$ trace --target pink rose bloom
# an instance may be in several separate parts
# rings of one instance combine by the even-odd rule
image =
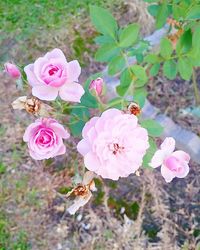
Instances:
[[[189,172],[189,168],[188,164],[190,159],[190,157],[188,154],[181,150],[175,151],[175,140],[171,137],[169,137],[164,140],[160,147],[161,149],[156,152],[153,157],[150,164],[153,168],[157,168],[157,167],[161,166],[161,173],[164,178],[166,182],[171,182],[173,178],[178,177],[178,178],[182,178],[186,177]]]
[[[82,131],[83,139],[78,143],[77,148],[80,153],[84,156],[84,161],[86,168],[105,178],[116,180],[120,177],[126,177],[137,170],[142,164],[142,160],[148,147],[149,147],[147,130],[139,126],[137,116],[122,113],[122,111],[115,109],[110,109],[102,113],[101,117],[94,117],[86,123]]]
[[[55,120],[50,118],[42,118],[37,120],[33,123],[28,126],[23,137],[23,140],[28,143],[29,152],[32,158],[36,160],[39,160],[52,158],[59,155],[65,154],[66,150],[66,148],[64,144],[63,143],[63,139],[68,139],[70,136],[68,132],[64,129],[64,127]]]
[[[103,79],[99,77],[99,78],[96,79],[91,81],[89,88],[90,90],[94,90],[96,95],[99,96],[102,94],[103,88]]]
[[[77,60],[71,61],[72,62],[67,62],[66,58],[61,50],[57,48],[49,52],[43,57],[38,58],[34,63],[35,64],[30,64],[25,67],[24,70],[27,76],[27,80],[32,87],[32,94],[40,99],[49,101],[51,100],[55,100],[58,95],[58,93],[62,100],[74,102],[80,102],[81,97],[84,93],[84,89],[81,85],[77,83],[81,70],[80,66]]]
[[[13,78],[17,79],[21,77],[21,75],[20,71],[16,65],[11,63],[8,63],[8,62],[4,64],[5,70],[6,73]]]

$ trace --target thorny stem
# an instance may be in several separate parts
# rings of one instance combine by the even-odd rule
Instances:
[[[195,96],[195,102],[196,106],[200,105],[200,96],[197,84],[196,77],[195,69],[193,69],[192,78],[193,87]]]

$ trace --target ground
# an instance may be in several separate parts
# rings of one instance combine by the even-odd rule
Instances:
[[[14,81],[1,72],[0,79],[0,184],[0,250],[31,250],[102,249],[134,249],[138,250],[143,249],[173,250],[180,249],[198,249],[197,244],[200,232],[200,211],[199,206],[200,166],[192,161],[190,174],[183,180],[175,180],[170,184],[166,184],[158,171],[142,170],[140,176],[132,175],[126,179],[122,179],[118,182],[107,181],[103,183],[96,179],[97,191],[91,201],[74,216],[69,216],[64,210],[70,203],[63,196],[71,185],[71,178],[77,171],[76,161],[81,167],[82,159],[76,152],[76,139],[67,143],[67,154],[63,158],[59,157],[54,161],[37,162],[30,158],[22,138],[25,128],[35,118],[22,112],[14,112],[10,105],[14,99],[23,93],[16,89]],[[81,81],[85,80],[88,75],[102,69],[103,65],[95,63],[92,57],[96,48],[93,42],[95,34],[88,17],[88,4],[92,1],[65,1],[65,6],[55,4],[48,0],[38,1],[22,1],[10,1],[0,2],[0,8],[4,8],[4,13],[0,17],[3,24],[1,31],[1,49],[0,54],[2,63],[10,58],[22,65],[32,61],[38,56],[55,47],[62,48],[69,60],[76,58],[81,62],[83,69]],[[181,110],[193,104],[194,100],[191,84],[180,80],[169,81],[160,76],[151,80],[148,85],[150,101],[182,126],[200,134],[198,118],[183,116]],[[149,34],[153,29],[153,20],[147,16],[141,1],[96,1],[96,4],[100,4],[111,9],[117,19],[123,24],[137,20],[141,23],[143,36]]]

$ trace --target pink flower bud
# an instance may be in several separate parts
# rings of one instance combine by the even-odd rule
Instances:
[[[103,88],[103,79],[99,77],[99,78],[96,79],[91,81],[89,88],[90,90],[94,90],[96,95],[99,96],[102,94]]]
[[[6,63],[4,64],[5,70],[5,71],[7,74],[13,78],[17,79],[21,77],[21,75],[20,71],[15,64],[10,63]]]

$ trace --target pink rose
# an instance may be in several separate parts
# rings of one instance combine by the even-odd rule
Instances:
[[[6,73],[13,78],[17,79],[21,77],[21,75],[20,71],[16,65],[11,63],[8,63],[8,62],[4,64],[5,70]]]
[[[29,152],[32,158],[33,158],[37,160],[47,159],[60,155],[64,154],[66,152],[66,148],[64,144],[63,143],[63,139],[68,139],[70,136],[68,132],[64,129],[64,127],[55,120],[50,118],[42,118],[37,120],[33,123],[28,126],[23,137],[23,140],[28,143]]]
[[[32,94],[40,99],[49,101],[51,100],[55,100],[58,95],[58,93],[62,100],[74,102],[80,102],[81,97],[84,93],[84,89],[81,85],[77,83],[81,70],[80,66],[77,60],[71,61],[72,62],[67,62],[66,58],[61,50],[57,48],[49,52],[43,57],[38,58],[34,63],[35,64],[30,64],[25,67],[24,70],[27,76],[27,80],[32,87]]]
[[[153,157],[150,164],[153,168],[157,168],[157,167],[161,166],[161,173],[164,178],[166,182],[171,182],[173,178],[178,177],[178,178],[182,178],[186,177],[189,172],[189,168],[188,164],[190,159],[190,157],[188,154],[181,150],[175,151],[175,140],[171,137],[167,137],[161,145],[160,147],[161,149],[156,152]]]
[[[116,180],[120,177],[126,177],[137,170],[141,166],[143,157],[145,154],[148,147],[149,147],[147,130],[139,126],[137,116],[122,113],[122,111],[115,109],[110,109],[102,113],[101,117],[94,117],[89,121],[85,125],[82,132],[83,139],[78,143],[77,148],[80,153],[84,156],[84,161],[86,168],[105,178]]]
[[[91,81],[89,88],[90,90],[94,90],[95,94],[98,96],[100,96],[102,94],[103,88],[103,79],[99,77],[99,78],[96,79]]]

